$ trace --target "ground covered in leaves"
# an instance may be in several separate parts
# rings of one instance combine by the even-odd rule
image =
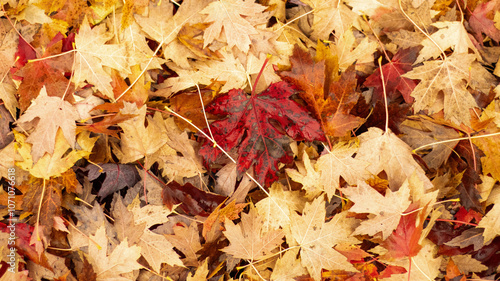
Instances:
[[[105,0],[27,1],[3,0],[0,15],[0,177],[0,215],[0,280],[481,280],[500,280],[500,90],[498,86],[500,47],[500,1],[428,0],[195,0],[161,1]]]

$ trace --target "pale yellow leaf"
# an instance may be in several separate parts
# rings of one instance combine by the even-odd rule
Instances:
[[[140,252],[143,256],[157,273],[159,273],[161,268],[161,263],[166,263],[171,266],[184,266],[178,255],[174,250],[172,244],[168,241],[164,235],[157,234],[153,232],[146,228],[143,233],[138,244],[140,247]]]
[[[141,247],[134,245],[129,247],[128,243],[126,239],[116,246],[112,251],[108,249],[108,239],[106,235],[104,226],[102,226],[97,229],[96,234],[90,236],[91,242],[89,242],[88,251],[88,259],[94,270],[97,275],[97,280],[128,280],[128,279],[120,276],[120,274],[128,273],[144,267],[136,261],[141,255]]]
[[[209,272],[208,267],[208,259],[209,258],[205,259],[201,266],[200,266],[197,268],[195,273],[191,275],[188,275],[187,280],[188,281],[205,281],[207,280],[207,276]]]
[[[321,269],[356,271],[352,264],[348,262],[346,257],[333,249],[336,244],[344,242],[351,243],[357,243],[357,239],[351,237],[353,225],[351,220],[346,218],[344,213],[335,215],[329,222],[325,223],[325,219],[326,212],[324,199],[320,196],[311,203],[306,204],[301,216],[296,213],[292,213],[291,220],[291,237],[300,248],[300,256],[302,264],[308,271],[311,276],[314,280],[321,280]]]
[[[466,87],[468,85],[475,89],[488,93],[495,80],[496,79],[475,61],[475,56],[471,54],[454,54],[445,60],[427,61],[422,65],[403,75],[407,78],[421,80],[410,96],[416,98],[413,106],[416,113],[422,110],[427,110],[430,115],[444,109],[444,114],[445,118],[457,124],[461,124],[470,125],[470,116],[469,109],[477,106],[475,99],[469,92]],[[444,98],[439,97],[441,90],[444,94]]]
[[[368,213],[374,215],[362,222],[360,226],[355,229],[354,234],[366,234],[373,236],[379,232],[382,232],[382,239],[385,240],[397,226],[402,214],[408,207],[411,203],[409,199],[410,192],[408,182],[405,182],[396,193],[386,189],[386,195],[382,196],[379,192],[364,182],[359,181],[357,187],[351,187],[342,189],[343,194],[356,204],[349,210],[358,213]]]
[[[54,150],[56,134],[60,127],[64,136],[70,147],[74,148],[75,142],[75,135],[76,125],[75,121],[80,117],[76,110],[69,102],[65,101],[58,97],[47,96],[46,88],[44,86],[37,97],[23,115],[17,120],[17,124],[26,131],[33,126],[34,130],[30,134],[26,142],[33,144],[32,155],[35,163],[46,153],[52,154]],[[32,122],[37,119],[38,122]]]
[[[286,251],[284,255],[278,259],[274,268],[273,267],[273,272],[271,276],[271,280],[276,281],[295,281],[297,276],[307,275],[307,271],[301,264],[301,259],[296,257],[299,251],[299,248],[293,248]]]
[[[478,225],[479,228],[484,228],[484,232],[483,234],[485,243],[483,244],[488,245],[496,236],[500,235],[500,200],[497,199],[493,204],[493,208],[489,210],[486,214],[481,220]]]
[[[255,261],[263,258],[282,243],[284,234],[281,230],[274,230],[267,232],[262,231],[263,222],[256,209],[253,206],[248,214],[242,213],[241,218],[241,222],[236,225],[230,220],[227,217],[224,225],[226,229],[223,233],[228,238],[230,245],[221,250],[236,258],[247,259],[251,261]]]
[[[114,96],[110,82],[112,81],[111,77],[103,68],[104,65],[115,69],[123,73],[131,73],[124,45],[114,44],[106,44],[114,35],[106,30],[105,24],[100,24],[91,29],[87,18],[85,17],[75,38],[76,55],[75,56],[74,73],[71,80],[77,87],[84,86],[86,81],[94,86],[112,100]]]
[[[203,22],[212,23],[204,32],[204,47],[220,37],[223,29],[229,49],[235,46],[243,52],[247,53],[251,42],[249,36],[251,34],[257,34],[258,32],[254,25],[264,23],[268,21],[261,20],[261,22],[254,23],[253,20],[260,18],[262,18],[262,14],[266,7],[253,2],[255,1],[231,0],[222,0],[213,2],[200,12],[200,13],[208,15]]]
[[[283,190],[283,184],[276,182],[269,188],[269,196],[260,200],[256,205],[257,210],[263,219],[263,231],[266,232],[279,229],[280,227],[284,227],[290,224],[290,217],[292,212],[299,211],[303,208],[306,199],[297,191],[287,191]]]
[[[160,113],[156,112],[154,117],[147,116],[148,125],[146,128],[144,124],[146,117],[146,105],[138,109],[135,103],[126,103],[121,112],[124,114],[136,114],[136,116],[118,124],[123,130],[121,137],[121,150],[123,155],[120,159],[122,163],[129,163],[145,157],[151,156],[166,144],[167,138],[166,130]],[[149,168],[155,161],[150,161],[146,167]],[[171,149],[171,153],[174,155],[175,151]]]
[[[390,187],[394,190],[398,189],[409,176],[416,172],[417,176],[423,183],[426,190],[432,188],[432,184],[421,167],[413,158],[411,148],[393,133],[390,130],[384,133],[381,129],[375,127],[371,127],[364,133],[359,136],[360,146],[357,152],[355,159],[362,160],[371,164],[366,168],[372,175],[377,175],[384,170],[388,177]]]
[[[468,54],[469,49],[473,51],[477,59],[481,60],[481,58],[478,51],[470,39],[469,36],[462,23],[458,21],[448,22],[438,22],[431,24],[439,29],[437,31],[429,36],[433,39],[432,40],[426,37],[422,42],[423,48],[420,52],[415,62],[416,63],[422,62],[432,58],[440,57],[442,49],[444,51],[449,48],[453,50],[455,54]],[[441,49],[441,50],[435,45],[436,42]]]

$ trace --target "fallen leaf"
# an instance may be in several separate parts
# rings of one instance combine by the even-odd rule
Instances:
[[[405,143],[390,131],[384,132],[378,128],[372,127],[358,137],[360,142],[359,147],[355,159],[369,163],[369,165],[366,169],[373,175],[377,175],[384,170],[387,174],[390,188],[394,190],[400,187],[406,179],[416,172],[419,179],[423,182],[425,189],[431,189],[433,186],[423,170],[413,158],[411,148]]]
[[[239,145],[238,172],[242,173],[254,165],[257,181],[269,185],[278,178],[278,162],[288,163],[292,160],[288,145],[289,139],[280,131],[285,130],[286,134],[295,139],[318,140],[326,140],[320,129],[319,123],[309,116],[301,106],[288,98],[296,91],[286,82],[280,82],[271,85],[265,92],[249,96],[242,90],[233,89],[226,95],[220,96],[205,109],[212,114],[225,115],[225,119],[216,121],[211,124],[211,131],[218,145],[227,151]],[[221,153],[219,149],[213,147],[211,142],[206,139],[200,151],[206,162],[213,162]],[[281,129],[279,130],[269,122],[270,117],[280,125]],[[307,125],[307,130],[302,130]]]
[[[249,49],[250,41],[249,35],[258,33],[254,25],[268,21],[263,11],[267,8],[257,3],[248,1],[236,0],[221,0],[223,1],[212,2],[199,13],[208,15],[203,22],[212,23],[209,27],[205,29],[204,36],[204,41],[203,48],[220,37],[223,28],[226,40],[229,48],[235,46],[243,52],[247,53]]]
[[[88,254],[89,262],[92,264],[97,275],[97,280],[106,280],[113,279],[117,280],[124,279],[119,275],[141,269],[143,266],[137,262],[141,255],[141,247],[134,245],[129,247],[127,238],[120,242],[114,249],[108,248],[108,239],[106,235],[104,226],[101,226],[96,232],[96,234],[89,237],[95,242],[89,243]]]
[[[301,216],[293,212],[291,216],[291,236],[286,239],[292,238],[300,247],[300,255],[302,266],[306,267],[313,280],[321,280],[321,269],[356,271],[343,255],[333,249],[335,245],[342,242],[353,243],[358,243],[350,236],[352,233],[352,226],[343,214],[336,214],[330,221],[325,223],[325,218],[326,212],[324,206],[325,203],[321,196],[310,203],[306,203]]]
[[[72,149],[75,147],[75,132],[76,126],[75,122],[79,117],[78,113],[70,103],[57,97],[48,97],[45,87],[43,87],[38,96],[33,102],[26,112],[17,120],[17,124],[23,128],[27,125],[26,131],[33,126],[34,130],[25,141],[34,145],[32,151],[33,161],[36,162],[46,153],[53,154],[56,140],[56,135],[60,127],[65,139]],[[32,123],[36,118],[39,122]]]
[[[350,187],[341,190],[349,199],[355,203],[350,212],[373,214],[367,220],[363,221],[359,227],[357,227],[353,234],[366,234],[373,236],[379,232],[382,232],[382,240],[386,240],[392,232],[398,225],[403,212],[407,209],[410,204],[409,197],[410,191],[408,183],[404,183],[398,191],[394,192],[387,190],[385,196],[382,195],[366,183],[359,181],[357,187]]]
[[[474,61],[476,56],[470,54],[464,54],[460,55],[453,55],[447,58],[443,61],[439,60],[435,61],[426,61],[423,66],[417,67],[403,76],[407,78],[421,80],[410,96],[415,97],[414,109],[416,113],[422,110],[427,110],[429,114],[436,113],[443,109],[445,118],[459,125],[462,123],[468,126],[470,125],[470,118],[469,109],[478,105],[472,96],[467,90],[467,83],[472,75],[477,78],[470,82],[471,87],[487,93],[492,85],[493,79],[492,75]],[[444,98],[437,98],[440,91],[444,92]]]
[[[124,188],[128,186],[131,187],[135,185],[140,178],[137,169],[134,165],[114,164],[110,163],[106,163],[99,166],[91,165],[88,169],[88,177],[90,181],[94,181],[103,174],[106,174],[98,193],[98,197],[104,198],[111,194]]]
[[[249,214],[243,213],[241,216],[241,222],[236,226],[230,219],[226,218],[224,225],[226,229],[223,233],[227,237],[230,242],[230,245],[222,250],[236,258],[246,259],[252,261],[257,261],[264,258],[283,242],[284,233],[280,230],[274,230],[267,232],[262,232],[263,221],[254,207],[251,207]]]

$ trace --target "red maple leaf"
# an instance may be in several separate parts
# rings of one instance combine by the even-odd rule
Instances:
[[[419,239],[421,235],[423,227],[423,211],[420,216],[420,222],[417,226],[416,221],[419,214],[418,212],[410,213],[415,210],[417,206],[413,204],[408,207],[409,208],[405,211],[410,214],[401,217],[400,221],[397,228],[393,232],[386,240],[380,244],[389,251],[384,255],[395,260],[406,257],[412,257],[418,254],[422,246],[418,244]]]
[[[400,77],[404,74],[413,69],[413,63],[417,57],[420,47],[411,47],[413,48],[403,49],[397,52],[389,63],[382,66],[382,69],[384,77],[384,82],[388,99],[394,99],[402,95],[406,103],[412,103],[414,99],[410,95],[417,84],[414,80],[408,78]],[[374,97],[378,100],[383,100],[384,95],[380,69],[377,69],[374,73],[367,78],[364,85],[370,87],[374,87]]]
[[[484,39],[482,35],[483,33],[495,41],[500,42],[500,30],[496,28],[494,24],[493,17],[500,8],[500,3],[497,1],[491,1],[485,3],[479,4],[474,10],[469,19],[469,24],[475,34],[475,38],[482,43]]]
[[[238,146],[238,172],[243,173],[255,164],[255,173],[258,181],[269,185],[278,179],[279,162],[290,163],[293,159],[289,146],[290,141],[286,134],[296,140],[306,140],[311,141],[316,140],[325,141],[326,139],[320,128],[319,122],[312,118],[304,108],[289,97],[298,91],[286,82],[279,82],[270,85],[266,90],[258,94],[249,96],[241,89],[234,89],[219,97],[206,107],[206,111],[213,114],[225,116],[225,118],[211,123],[211,129],[215,140],[226,152]],[[200,152],[207,163],[214,162],[221,153],[219,149],[214,147],[210,141],[205,140]]]
[[[25,111],[30,105],[32,100],[38,96],[43,86],[47,87],[47,94],[50,96],[65,97],[65,99],[71,103],[74,102],[73,95],[67,94],[74,90],[74,85],[65,77],[65,73],[71,73],[72,59],[68,56],[28,62],[29,59],[36,59],[25,45],[21,50],[21,42],[20,40],[19,54],[26,60],[20,69],[15,73],[16,77],[22,80],[18,90],[20,107],[21,111]],[[52,40],[47,47],[42,58],[45,58],[54,55],[59,54],[66,41],[59,32]]]

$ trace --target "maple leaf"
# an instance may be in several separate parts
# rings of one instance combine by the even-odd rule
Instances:
[[[355,205],[349,210],[358,213],[368,213],[374,215],[367,220],[362,222],[360,226],[355,230],[353,234],[367,234],[372,236],[379,232],[382,232],[382,239],[385,240],[398,225],[400,217],[410,204],[409,197],[410,194],[409,185],[406,181],[396,193],[386,189],[386,195],[383,196],[366,183],[359,181],[357,187],[351,187],[341,190]]]
[[[237,226],[227,217],[224,225],[227,230],[223,232],[230,242],[230,245],[222,250],[236,258],[241,258],[250,260],[252,262],[263,258],[283,242],[284,233],[280,230],[275,230],[264,233],[262,230],[263,222],[256,209],[252,206],[248,214],[242,212],[241,221]]]
[[[16,162],[16,165],[25,170],[30,172],[30,174],[38,178],[48,179],[51,177],[57,177],[72,167],[76,161],[89,155],[93,147],[93,143],[81,150],[72,150],[68,153],[70,146],[64,137],[62,131],[58,129],[57,133],[54,151],[52,155],[46,154],[35,163],[34,162],[31,155],[32,151],[32,146],[26,142],[26,136],[16,132],[14,133],[18,147],[17,150],[23,159],[23,161]],[[93,138],[94,143],[98,138]]]
[[[31,128],[32,121],[38,118],[34,131],[27,138],[26,142],[33,144],[32,155],[35,163],[46,153],[53,154],[58,130],[60,128],[65,138],[71,147],[74,148],[75,140],[75,132],[76,126],[75,122],[79,117],[78,113],[70,103],[57,97],[49,97],[44,87],[25,113],[18,119],[17,124],[21,127],[27,125]]]
[[[481,157],[481,162],[484,174],[489,174],[497,180],[500,180],[500,168],[497,161],[499,156],[499,152],[498,148],[500,137],[498,135],[485,138],[478,138],[473,140],[473,143],[478,146],[485,155],[484,157]]]
[[[334,270],[341,270],[356,271],[343,255],[333,249],[336,244],[345,242],[348,243],[358,243],[356,238],[350,237],[352,230],[352,226],[350,221],[345,218],[345,213],[335,215],[329,222],[325,223],[325,217],[326,213],[324,200],[321,195],[311,203],[306,203],[301,216],[294,212],[291,217],[291,237],[300,247],[300,255],[302,263],[314,280],[320,280],[321,274],[321,269]]]
[[[191,275],[188,275],[186,280],[189,281],[203,281],[208,279],[207,276],[209,274],[208,265],[208,257],[202,264],[200,267],[198,267],[195,273]]]
[[[429,145],[437,141],[454,139],[460,136],[458,132],[455,129],[447,127],[435,123],[430,120],[421,118],[423,119],[405,120],[400,126],[401,132],[406,134],[400,138],[413,148],[417,148],[423,145]],[[422,157],[422,158],[426,163],[429,168],[438,169],[449,157],[458,141],[453,142],[449,142],[445,144],[437,144],[430,147],[431,151]]]
[[[401,217],[397,227],[394,231],[381,245],[383,247],[389,250],[384,256],[384,260],[388,258],[395,260],[406,257],[412,257],[418,254],[418,253],[422,247],[418,243],[421,235],[424,221],[423,216],[424,212],[421,213],[417,224],[418,212],[413,212],[416,208],[416,203],[412,209],[411,205],[406,211],[407,215]]]
[[[474,52],[477,59],[480,59],[479,53],[469,37],[469,35],[461,22],[456,21],[452,22],[447,21],[445,22],[438,22],[431,24],[439,29],[429,37],[433,39],[426,38],[420,43],[424,46],[416,60],[417,63],[422,62],[430,58],[435,58],[441,55],[441,50],[445,50],[451,48],[455,54],[467,55],[469,48]],[[435,44],[439,45],[440,49]]]
[[[208,15],[204,21],[208,23],[213,22],[209,27],[205,29],[204,36],[204,42],[203,49],[220,36],[223,27],[226,38],[229,48],[235,46],[243,52],[247,53],[251,42],[249,35],[258,33],[254,25],[267,22],[266,18],[262,19],[262,12],[267,8],[252,1],[234,0],[222,0],[211,3],[199,13]]]
[[[191,69],[185,69],[178,67],[171,63],[166,64],[175,71],[179,76],[170,78],[165,82],[165,86],[170,88],[166,95],[166,96],[184,89],[195,86],[198,84],[208,85],[212,84],[214,80],[221,82],[225,82],[220,91],[222,92],[226,92],[234,88],[244,88],[247,84],[248,80],[247,75],[257,73],[260,69],[256,71],[247,71],[241,62],[230,52],[220,51],[220,54],[223,60],[211,60],[205,61],[201,60],[196,62],[191,63]]]
[[[349,114],[357,102],[360,95],[356,90],[357,82],[354,67],[349,68],[339,77],[335,76],[337,60],[334,58],[329,58],[331,51],[324,44],[318,44],[318,53],[313,61],[310,54],[295,46],[292,57],[289,58],[292,65],[291,71],[285,71],[278,73],[283,79],[296,85],[304,91],[299,92],[300,97],[305,100],[312,111],[315,117],[319,119],[326,134],[333,136],[344,136],[352,130],[362,124],[363,119]],[[320,56],[320,51],[325,54]]]
[[[483,42],[482,32],[483,33],[492,39],[498,42],[500,41],[500,31],[495,26],[495,22],[487,15],[493,15],[493,12],[498,12],[499,6],[498,1],[490,1],[485,3],[479,4],[474,10],[469,19],[470,26],[474,32],[476,38],[479,42]]]
[[[377,100],[384,100],[384,93],[382,83],[384,83],[387,96],[388,99],[396,99],[399,95],[397,91],[401,94],[407,103],[412,103],[413,99],[410,95],[414,88],[416,87],[417,83],[411,79],[402,77],[402,75],[413,69],[412,65],[416,58],[419,48],[417,47],[406,49],[400,49],[394,56],[392,60],[378,69],[366,79],[364,85],[370,87],[374,87],[374,95]],[[384,81],[380,78],[381,70],[384,76]]]
[[[223,207],[224,202],[219,205],[208,217],[206,221],[203,223],[203,227],[202,236],[206,238],[208,232],[210,232],[213,225],[219,225],[225,221],[225,219],[234,220],[239,219],[239,213],[245,208],[247,204],[236,204],[234,200],[230,202],[230,203]]]
[[[116,229],[118,238],[122,241],[126,240],[133,244],[139,245],[141,254],[156,272],[160,272],[162,263],[166,263],[173,266],[182,266],[183,264],[173,249],[171,243],[167,240],[165,236],[155,233],[148,229],[155,224],[160,224],[169,221],[167,217],[171,212],[163,206],[148,205],[142,208],[139,207],[141,201],[136,197],[133,202],[126,208],[120,195],[115,195],[112,205],[112,209],[115,220],[114,225]]]
[[[48,179],[43,179],[32,177],[30,177],[28,181],[23,183],[23,185],[28,185],[29,187],[24,195],[22,207],[24,211],[32,212],[37,218],[36,226],[40,225],[43,226],[43,236],[49,237],[52,231],[52,227],[54,224],[54,217],[62,215],[62,211],[61,207],[62,201],[62,191],[65,187],[70,190],[76,186],[76,176],[73,171],[68,171],[60,177]],[[37,237],[40,233],[36,233]]]
[[[216,121],[211,124],[211,130],[217,144],[227,151],[238,146],[238,172],[242,173],[255,164],[255,172],[258,181],[269,185],[278,178],[278,162],[290,163],[292,159],[288,146],[289,139],[278,129],[269,122],[271,120],[276,121],[287,134],[294,139],[317,140],[326,140],[320,129],[319,123],[308,115],[307,111],[297,103],[288,98],[296,92],[291,85],[285,82],[279,82],[270,85],[266,91],[249,96],[240,89],[233,89],[227,94],[219,97],[206,108],[207,112],[214,114],[226,116],[225,119]],[[200,152],[206,162],[213,162],[221,153],[218,148],[214,148],[211,142],[205,140]]]
[[[75,70],[71,80],[77,87],[84,85],[84,80],[92,84],[105,95],[113,100],[114,96],[111,84],[112,79],[109,74],[103,69],[104,65],[115,69],[123,73],[130,73],[127,51],[124,46],[116,44],[105,44],[113,37],[113,33],[107,32],[105,25],[101,24],[91,29],[86,16],[82,23],[79,31],[75,38],[76,55],[74,67]]]
[[[357,144],[351,141],[346,143],[340,142],[334,145],[329,152],[322,155],[317,161],[315,167],[320,174],[320,179],[323,183],[326,192],[329,198],[332,198],[336,191],[340,186],[340,176],[349,184],[355,184],[357,180],[368,179],[368,173],[366,169],[369,163],[352,157],[357,151]]]
[[[297,258],[299,250],[298,248],[292,248],[285,252],[283,256],[278,259],[274,268],[273,267],[273,272],[271,276],[271,280],[281,280],[279,281],[288,280],[297,280],[293,277],[296,277],[307,274],[307,270],[302,266],[300,258]]]
[[[168,138],[167,137],[165,126],[160,113],[156,112],[153,118],[148,115],[148,125],[146,128],[144,124],[146,117],[146,105],[138,109],[135,103],[124,103],[123,114],[137,114],[137,116],[131,119],[125,121],[119,124],[124,131],[121,135],[121,151],[123,154],[119,157],[122,163],[129,163],[145,157],[147,158],[156,152],[166,144]],[[171,148],[165,152],[172,154],[177,153]],[[146,166],[147,170],[153,163],[149,162]]]
[[[467,82],[470,77],[470,69],[471,65],[475,59],[473,55],[466,54],[459,55],[454,55],[443,61],[426,61],[423,66],[418,67],[407,73],[403,76],[412,79],[420,79],[420,82],[411,94],[415,99],[414,108],[416,112],[427,109],[430,115],[443,109],[445,118],[459,124],[463,123],[470,126],[470,118],[469,109],[477,106],[476,102],[470,93],[466,90]],[[444,99],[438,99],[438,95],[441,90],[444,94]],[[474,76],[485,74],[479,73]]]
[[[91,241],[95,241],[95,243],[89,243],[88,250],[88,258],[90,263],[92,264],[97,275],[97,280],[130,280],[120,276],[121,274],[128,273],[144,267],[136,261],[141,255],[141,249],[139,246],[133,245],[129,247],[127,239],[125,239],[111,251],[111,249],[108,250],[108,240],[104,226],[100,226],[94,235],[90,236]]]
[[[356,70],[364,64],[369,64],[373,62],[373,54],[376,50],[378,44],[372,40],[368,37],[363,38],[357,45],[356,40],[352,29],[348,29],[345,33],[341,34],[338,38],[335,45],[332,46],[332,53],[338,56],[339,64],[339,68],[344,71],[356,62]]]
[[[9,111],[10,115],[14,118],[16,118],[16,109],[19,105],[17,100],[15,96],[16,94],[16,89],[13,84],[9,83],[12,80],[7,78],[4,82],[0,83],[0,98],[4,103],[5,108]]]
[[[178,225],[173,226],[174,235],[165,235],[165,237],[173,246],[184,254],[185,258],[182,259],[184,266],[199,266],[198,256],[197,252],[202,249],[197,223],[193,222],[188,227],[184,224]]]
[[[139,181],[139,175],[135,166],[119,164],[106,163],[99,166],[91,165],[88,169],[89,172],[88,177],[89,181],[93,181],[95,180],[104,173],[106,174],[105,178],[97,195],[104,198],[111,194],[124,188],[127,186],[134,186],[137,181]]]
[[[366,169],[373,175],[377,175],[384,170],[387,174],[390,187],[396,189],[400,187],[406,179],[415,172],[424,185],[425,189],[429,189],[434,187],[425,174],[425,172],[413,158],[411,148],[393,133],[389,130],[388,132],[384,132],[376,127],[372,127],[358,137],[360,142],[360,146],[357,152],[355,159],[364,161],[370,163]]]
[[[305,198],[302,197],[298,191],[283,191],[283,185],[276,181],[269,189],[269,196],[256,203],[257,210],[263,218],[263,225],[262,227],[265,232],[278,229],[286,226],[290,224],[290,217],[292,212],[302,210],[304,205]]]
[[[312,27],[313,31],[310,38],[314,40],[320,39],[327,40],[332,32],[333,30],[337,34],[342,34],[352,26],[357,24],[357,16],[353,11],[348,8],[341,2],[332,2],[328,0],[304,0],[303,3],[308,5],[313,9],[314,19]]]
[[[355,184],[358,180],[369,179],[369,174],[366,168],[370,163],[360,160],[355,159],[351,156],[357,151],[357,146],[355,142],[351,142],[347,143],[339,142],[329,152],[329,150],[314,163],[314,168],[306,152],[303,153],[302,159],[303,164],[297,161],[296,163],[298,170],[290,169],[286,169],[287,173],[293,181],[301,183],[306,191],[306,196],[310,198],[316,197],[321,192],[326,192],[328,198],[332,198],[335,194],[336,190],[340,187],[340,177],[344,178],[348,184]]]
[[[183,266],[183,262],[179,259],[179,255],[174,251],[172,244],[168,241],[164,235],[158,234],[153,232],[146,228],[143,233],[138,244],[141,249],[141,254],[148,262],[153,268],[156,272],[160,272],[162,263],[166,263],[172,266]]]
[[[201,174],[206,171],[202,163],[202,159],[197,152],[198,146],[197,142],[189,138],[188,133],[185,131],[178,128],[172,118],[169,118],[164,121],[167,138],[166,145],[161,148],[159,153],[150,158],[150,162],[158,162],[159,168],[163,168],[162,175],[179,182],[183,182],[183,179],[193,177]],[[177,152],[173,154],[172,149]]]
[[[500,202],[499,198],[493,203],[493,208],[489,210],[486,214],[481,220],[478,225],[479,228],[485,228],[483,233],[485,245],[488,245],[496,236],[500,235]]]

